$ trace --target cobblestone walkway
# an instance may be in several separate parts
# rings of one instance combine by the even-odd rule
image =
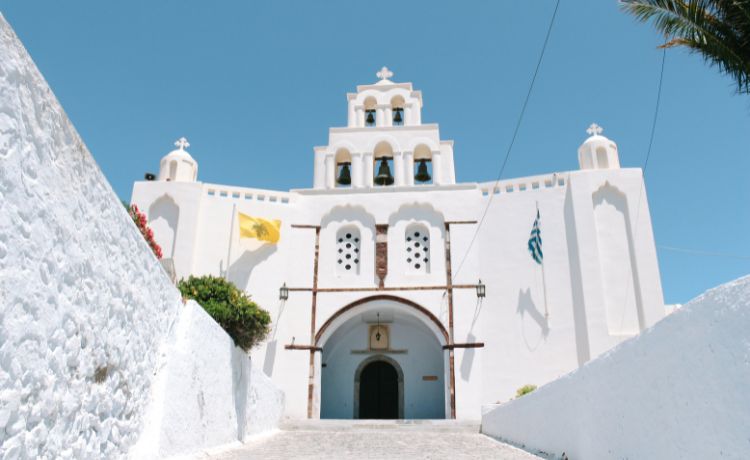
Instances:
[[[353,421],[323,420],[323,421],[286,422],[277,433],[250,441],[246,444],[210,454],[205,453],[194,458],[227,460],[261,459],[265,460],[288,459],[442,459],[461,459],[525,460],[541,458],[479,434],[479,425],[450,421]]]

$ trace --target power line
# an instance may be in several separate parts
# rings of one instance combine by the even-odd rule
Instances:
[[[560,0],[557,0],[555,6],[546,34],[540,54],[521,110],[518,117],[512,137],[493,187],[493,191],[498,185],[507,164],[514,145],[537,78],[546,49],[560,4]],[[457,279],[460,272],[476,239],[480,229],[484,222],[495,194],[491,193],[481,218],[479,221],[471,240],[458,267],[453,276],[453,279]]]

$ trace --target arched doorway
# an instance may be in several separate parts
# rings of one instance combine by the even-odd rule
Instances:
[[[404,393],[404,376],[400,366],[396,361],[386,356],[378,355],[366,359],[360,364],[355,373],[354,394],[354,417],[361,419],[404,419],[403,407]]]
[[[319,416],[324,419],[377,418],[432,419],[444,418],[449,413],[451,401],[448,355],[442,348],[447,341],[447,332],[434,315],[422,307],[407,300],[391,296],[374,296],[351,303],[337,311],[327,319],[316,335],[316,345],[320,347]],[[374,331],[382,331],[384,343],[373,343]]]

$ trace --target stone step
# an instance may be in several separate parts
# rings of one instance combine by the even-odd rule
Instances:
[[[480,426],[479,422],[438,419],[434,420],[430,419],[384,420],[319,419],[287,419],[282,422],[279,428],[284,431],[345,431],[392,430],[467,433],[480,433]]]

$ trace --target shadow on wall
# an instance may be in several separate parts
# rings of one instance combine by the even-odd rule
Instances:
[[[260,264],[266,260],[277,251],[277,245],[273,244],[265,244],[254,250],[245,250],[240,257],[235,260],[228,268],[227,278],[236,285],[239,289],[246,290],[253,270]]]
[[[179,207],[171,196],[165,194],[159,198],[149,207],[148,214],[149,225],[153,228],[155,241],[163,248],[163,257],[170,258],[173,256],[176,239],[177,226],[179,219]]]
[[[462,362],[461,361],[460,373],[463,380],[468,381],[470,377],[476,352],[476,348],[467,348],[464,352]],[[468,343],[472,343],[476,342],[476,337],[472,333],[468,333],[466,341]]]
[[[541,333],[539,342],[532,347],[528,342],[525,331],[523,332],[524,340],[528,348],[532,351],[538,347],[539,343],[549,335],[549,324],[548,320],[538,308],[532,298],[531,289],[527,288],[528,289],[520,289],[519,292],[517,312],[521,317],[522,328],[525,323],[523,319],[527,313],[539,327]]]

